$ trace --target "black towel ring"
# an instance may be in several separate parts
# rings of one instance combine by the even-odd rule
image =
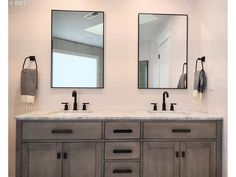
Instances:
[[[30,61],[34,61],[36,66],[36,71],[38,68],[35,56],[28,56],[30,57],[26,57],[24,60],[23,64],[22,69],[24,69],[25,63],[27,59],[30,59]]]
[[[186,64],[186,74],[187,72],[187,65],[186,61],[183,65],[182,69],[182,73],[184,73],[184,67]]]
[[[38,72],[38,67],[37,62],[35,56],[29,56],[25,58],[22,66],[22,70],[26,69],[24,68],[26,60],[29,59],[31,60],[29,61],[34,61],[35,62],[36,70],[36,81],[37,79],[36,84],[36,89],[38,89],[38,74],[37,70]]]
[[[198,61],[201,61],[202,70],[204,70],[203,62],[205,62],[205,56],[202,57],[197,59],[196,61],[195,68],[195,73],[197,70]]]

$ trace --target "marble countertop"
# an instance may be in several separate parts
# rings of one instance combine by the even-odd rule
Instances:
[[[51,110],[47,110],[43,111],[36,111],[18,115],[15,118],[18,120],[221,120],[224,118],[221,116],[215,115],[211,115],[206,113],[198,112],[187,112],[181,111],[169,112],[167,111],[163,112],[159,111],[155,112],[149,111],[133,111],[135,110],[129,111],[95,111],[79,111],[75,112],[75,111],[52,110]]]

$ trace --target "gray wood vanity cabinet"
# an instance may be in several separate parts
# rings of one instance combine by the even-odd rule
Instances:
[[[16,168],[16,176],[19,177],[221,177],[222,155],[222,120],[144,120],[120,120],[115,120],[23,120],[17,120]]]

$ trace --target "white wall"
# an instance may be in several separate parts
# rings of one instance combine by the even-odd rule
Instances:
[[[34,109],[62,109],[61,101],[67,101],[72,102],[71,93],[72,89],[50,89],[50,65],[51,33],[50,29],[51,23],[51,9],[92,10],[100,10],[105,12],[105,51],[104,55],[105,59],[105,88],[100,90],[79,90],[79,103],[84,102],[90,102],[89,108],[93,110],[104,109],[104,110],[115,109],[131,109],[135,110],[140,109],[144,110],[150,108],[149,103],[156,101],[160,104],[162,100],[162,94],[163,90],[137,90],[137,84],[138,24],[138,13],[144,12],[165,13],[185,13],[189,14],[189,86],[188,90],[168,90],[170,94],[169,102],[173,101],[178,103],[177,109],[192,110],[207,110],[221,114],[226,116],[226,43],[226,24],[221,20],[216,23],[217,19],[225,18],[226,9],[222,9],[226,2],[222,0],[210,0],[207,3],[203,1],[195,4],[195,0],[148,0],[148,4],[146,0],[121,0],[117,1],[105,0],[76,0],[66,1],[62,0],[38,1],[31,1],[27,0],[25,6],[10,6],[9,11],[9,106],[9,162],[10,167],[9,172],[10,176],[14,176],[15,160],[15,123],[14,116],[20,113],[27,111],[20,102],[19,88],[20,74],[23,60],[26,56],[35,55],[39,66],[39,87],[37,100]],[[192,99],[193,72],[195,59],[202,55],[207,55],[207,60],[206,64],[210,75],[214,76],[215,80],[215,89],[207,94],[207,98],[202,107],[194,105]],[[209,20],[209,31],[205,31],[204,35],[198,29],[206,29],[197,25],[194,19],[195,5],[202,4],[210,5],[204,10],[213,11],[217,18],[210,14],[210,17],[216,21],[212,24]],[[209,39],[208,42],[200,42],[199,34],[204,39]],[[214,26],[221,26],[222,32],[220,29],[214,30]],[[214,9],[214,5],[218,7],[219,3],[219,9]],[[214,35],[214,41],[210,40]]]
[[[205,68],[207,72],[208,80],[208,90],[205,96],[204,103],[202,109],[208,110],[209,112],[222,115],[224,116],[223,135],[223,177],[227,177],[227,0],[210,0],[206,1],[202,0],[197,0],[195,6],[194,19],[197,30],[195,34],[199,35],[199,40],[198,40],[200,48],[199,53],[200,56],[206,56]]]

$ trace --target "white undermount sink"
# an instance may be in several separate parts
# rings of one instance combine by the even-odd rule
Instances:
[[[148,113],[155,114],[171,114],[176,115],[174,114],[179,115],[181,114],[182,115],[189,115],[190,113],[191,112],[183,111],[161,111],[147,110]]]
[[[88,110],[74,110],[76,111],[72,110],[58,110],[56,111],[52,111],[48,113],[49,115],[64,116],[89,116],[89,114],[90,114],[94,111]]]

